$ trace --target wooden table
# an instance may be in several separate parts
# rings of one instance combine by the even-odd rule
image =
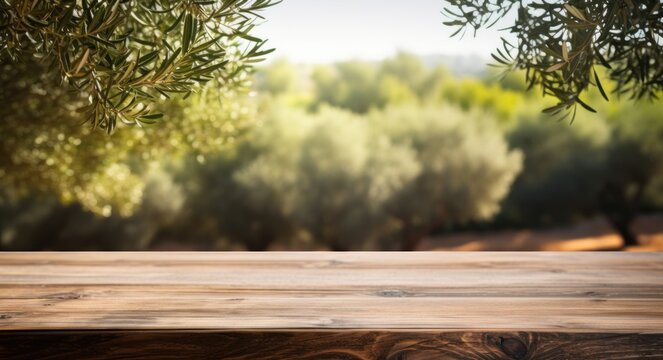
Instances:
[[[162,358],[272,359],[663,359],[663,254],[645,253],[316,253],[0,253],[0,359]]]

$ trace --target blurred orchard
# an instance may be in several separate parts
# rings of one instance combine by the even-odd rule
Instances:
[[[226,91],[211,85],[185,99],[156,104],[164,116],[157,124],[107,134],[79,125],[85,118],[68,105],[79,101],[30,65],[2,69],[0,140],[0,250],[135,250],[144,249],[267,250],[271,249],[414,250],[429,236],[469,230],[524,229],[563,226],[598,217],[604,218],[627,246],[639,242],[632,225],[640,214],[663,211],[663,103],[612,98],[606,103],[596,89],[585,96],[598,113],[579,110],[573,122],[541,113],[541,109],[554,105],[556,100],[527,90],[524,75],[515,71],[502,80],[489,70],[477,75],[455,75],[444,66],[426,64],[417,56],[403,52],[381,62],[349,61],[326,65],[293,64],[284,59],[275,60],[242,79],[246,90]],[[607,92],[614,86],[608,78],[601,80]]]

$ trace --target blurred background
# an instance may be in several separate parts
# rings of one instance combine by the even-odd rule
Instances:
[[[607,103],[597,91],[586,98],[598,113],[579,111],[573,122],[541,114],[541,110],[556,103],[535,89],[527,92],[523,74],[515,72],[503,77],[491,66],[490,54],[504,34],[486,29],[475,37],[449,38],[453,30],[442,25],[439,0],[418,1],[405,7],[399,2],[289,0],[264,12],[268,20],[258,28],[276,50],[246,78],[245,91],[227,92],[209,86],[185,100],[163,102],[164,121],[158,124],[119,131],[110,136],[79,125],[80,115],[68,105],[77,101],[36,66],[4,65],[2,72],[0,139],[0,250],[663,250],[663,103],[620,99],[614,94]],[[368,10],[378,8],[380,13],[366,16]],[[602,82],[608,91],[612,86],[606,77]]]

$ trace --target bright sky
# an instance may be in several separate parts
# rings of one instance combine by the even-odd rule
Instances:
[[[356,58],[368,60],[378,60],[392,55],[400,49],[422,55],[438,54],[455,55],[467,55],[476,54],[487,58],[495,47],[500,44],[500,36],[505,34],[496,30],[501,24],[492,29],[480,31],[475,39],[470,31],[461,39],[457,37],[449,38],[455,30],[442,24],[447,19],[440,13],[446,2],[442,0],[284,0],[283,2],[262,12],[268,21],[255,28],[258,35],[269,39],[268,45],[277,49],[271,58],[286,57],[296,62],[317,63]]]

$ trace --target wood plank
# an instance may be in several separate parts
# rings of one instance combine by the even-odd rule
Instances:
[[[0,359],[140,358],[317,359],[641,359],[663,359],[663,254],[643,253],[374,253],[94,253],[77,252],[71,253],[0,253]]]
[[[0,253],[0,330],[187,329],[231,330],[242,329],[403,329],[533,331],[609,332],[617,333],[663,332],[663,253],[600,253]]]
[[[628,359],[663,359],[663,339],[660,335],[642,334],[584,334],[519,332],[507,333],[452,332],[442,333],[420,332],[336,331],[302,332],[189,332],[161,331],[154,332],[88,331],[84,332],[9,332],[0,337],[0,357],[5,360],[64,359],[203,359],[258,360],[282,359],[297,360],[443,360],[494,359],[517,360],[534,359],[538,360],[585,359],[617,360]]]

